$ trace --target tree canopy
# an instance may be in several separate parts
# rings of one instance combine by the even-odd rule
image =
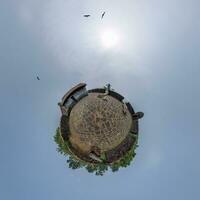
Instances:
[[[90,173],[94,173],[101,176],[109,169],[111,169],[113,173],[114,172],[118,171],[120,167],[125,167],[129,166],[136,154],[135,151],[136,146],[137,148],[137,139],[135,145],[133,145],[131,149],[123,156],[118,160],[115,162],[111,163],[107,163],[105,154],[102,154],[100,157],[102,161],[103,162],[97,163],[91,163],[81,160],[81,157],[80,159],[76,156],[73,153],[70,149],[70,145],[69,141],[65,141],[62,136],[59,128],[57,128],[54,137],[54,141],[56,142],[57,146],[57,151],[65,156],[67,156],[67,163],[69,168],[74,169],[84,168]]]

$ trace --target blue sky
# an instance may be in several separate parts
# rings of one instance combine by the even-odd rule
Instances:
[[[138,1],[122,0],[99,1],[91,0],[83,1],[69,0],[43,0],[19,0],[13,1],[1,0],[0,13],[0,106],[1,110],[0,125],[1,129],[0,152],[1,159],[0,170],[0,199],[8,200],[35,199],[61,200],[65,199],[106,199],[169,200],[200,200],[199,186],[200,182],[200,137],[199,133],[200,93],[200,39],[199,10],[200,2],[196,0],[155,0],[151,1],[143,0]],[[102,177],[89,174],[83,169],[73,171],[67,168],[66,159],[56,152],[56,146],[53,141],[53,136],[59,123],[60,113],[57,104],[66,91],[79,82],[86,82],[89,88],[102,86],[109,82],[119,92],[127,97],[137,111],[142,111],[146,114],[140,122],[140,129],[139,146],[135,160],[131,166],[116,173],[109,172]],[[121,37],[116,47],[108,48],[101,41],[102,32],[109,29],[114,31]],[[106,11],[105,19],[100,20],[101,11]],[[88,13],[92,14],[90,18],[86,19],[81,16]],[[41,81],[35,80],[39,74]]]

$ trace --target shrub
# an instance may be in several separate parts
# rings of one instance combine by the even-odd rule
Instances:
[[[66,141],[64,141],[61,135],[60,129],[58,127],[56,130],[56,133],[54,137],[54,140],[57,144],[58,145],[57,150],[58,152],[65,155],[69,155],[70,153],[69,147],[69,143]]]
[[[60,153],[66,156],[69,156],[67,160],[67,161],[69,168],[74,169],[85,167],[86,170],[90,173],[94,173],[97,175],[98,175],[102,176],[109,168],[114,172],[118,171],[120,167],[125,167],[129,166],[131,162],[135,156],[136,155],[135,150],[137,146],[137,140],[130,150],[119,160],[111,164],[106,163],[106,156],[104,152],[100,157],[102,161],[101,163],[88,163],[82,160],[77,158],[70,149],[69,145],[69,141],[67,141],[63,140],[61,133],[59,128],[56,129],[56,133],[54,136],[54,140],[57,144],[58,145],[57,150]]]

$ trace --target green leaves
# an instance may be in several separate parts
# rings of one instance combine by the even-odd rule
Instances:
[[[83,164],[82,163],[78,161],[73,159],[74,158],[70,156],[68,160],[67,161],[68,165],[69,163],[69,168],[76,169],[83,167]]]
[[[69,145],[69,143],[63,140],[62,136],[61,135],[60,130],[58,127],[56,130],[56,133],[54,137],[54,140],[57,144],[58,145],[57,150],[59,153],[66,155],[70,154]]]
[[[114,172],[118,171],[120,167],[126,167],[130,165],[131,163],[131,162],[135,156],[136,155],[134,145],[131,149],[131,150],[128,151],[120,160],[113,163],[112,163],[110,167],[113,172]]]
[[[104,153],[102,153],[100,157],[100,158],[102,161],[106,161],[106,154]]]
[[[109,168],[114,172],[118,171],[120,167],[126,167],[130,165],[132,163],[131,162],[135,156],[136,155],[135,150],[137,146],[137,140],[130,150],[119,160],[115,162],[110,164],[108,163],[106,163],[106,154],[104,153],[101,154],[100,159],[104,162],[98,163],[89,163],[77,158],[70,149],[69,146],[70,146],[69,141],[67,141],[63,140],[61,133],[59,128],[56,129],[56,133],[54,136],[54,140],[57,144],[58,145],[57,150],[60,153],[66,156],[70,156],[69,157],[67,160],[67,161],[69,168],[74,169],[83,168],[83,167],[90,173],[95,173],[95,175],[102,176]]]
[[[117,163],[113,163],[110,167],[112,171],[113,172],[114,172],[118,171],[121,166]]]
[[[94,173],[97,175],[98,175],[102,176],[105,172],[106,171],[108,170],[108,165],[101,163],[97,163],[99,164],[88,164],[86,167],[87,171],[90,173],[96,172]]]

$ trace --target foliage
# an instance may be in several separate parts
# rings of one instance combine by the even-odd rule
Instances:
[[[91,173],[95,172],[96,175],[101,175],[102,176],[105,172],[106,171],[108,170],[108,165],[104,163],[100,163],[96,164],[87,164],[86,168],[89,173]]]
[[[58,127],[56,130],[56,133],[54,137],[54,141],[56,142],[58,146],[57,149],[58,152],[65,155],[69,155],[70,154],[69,145],[67,141],[64,141],[61,135],[60,130]]]
[[[100,158],[102,161],[106,161],[106,154],[104,153],[103,152],[100,156]]]
[[[118,171],[120,167],[125,167],[129,166],[131,162],[135,156],[136,155],[135,150],[137,146],[137,140],[130,150],[119,160],[115,162],[110,164],[106,163],[106,155],[104,152],[100,157],[102,161],[101,163],[89,163],[77,158],[70,149],[69,147],[69,143],[68,141],[64,141],[61,135],[60,129],[58,128],[57,127],[56,133],[54,137],[54,141],[58,144],[57,151],[60,153],[66,156],[69,156],[67,160],[67,161],[69,168],[74,169],[82,168],[83,167],[90,173],[94,173],[97,175],[98,175],[102,176],[108,169],[109,168],[114,172]]]
[[[84,166],[84,164],[77,160],[75,160],[71,155],[67,161],[68,165],[69,163],[69,168],[76,169],[80,168]]]
[[[134,146],[121,158],[121,159],[113,163],[112,163],[110,167],[113,172],[114,172],[118,171],[120,167],[126,167],[130,165],[131,163],[131,162],[135,156],[136,155]]]

